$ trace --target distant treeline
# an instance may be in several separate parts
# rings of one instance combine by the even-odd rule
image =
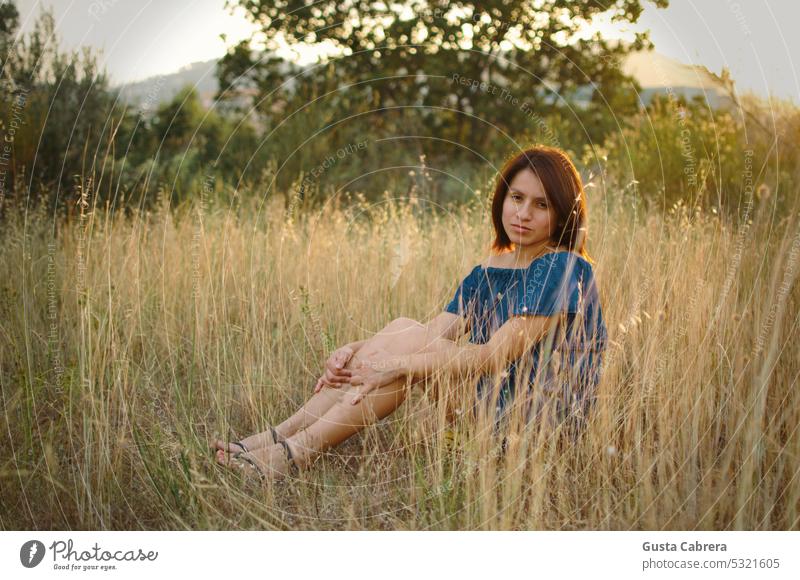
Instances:
[[[792,105],[768,105],[750,97],[737,108],[713,111],[701,98],[688,102],[669,91],[643,109],[638,102],[635,83],[620,73],[618,56],[647,45],[642,41],[630,46],[605,47],[606,55],[580,56],[599,79],[589,97],[581,96],[580,71],[556,67],[548,72],[561,82],[563,93],[549,95],[541,83],[510,78],[482,58],[479,63],[456,59],[446,50],[424,56],[385,54],[377,63],[353,57],[304,70],[252,52],[244,43],[231,49],[219,66],[220,89],[214,108],[208,109],[191,86],[167,102],[160,102],[158,86],[136,107],[122,101],[90,49],[65,53],[59,46],[52,12],[42,11],[32,31],[16,41],[19,17],[13,2],[0,5],[0,48],[4,56],[0,76],[0,214],[9,206],[44,201],[51,210],[70,213],[81,196],[97,205],[133,209],[165,200],[177,205],[202,195],[230,204],[239,196],[268,196],[276,193],[314,204],[344,192],[362,191],[367,199],[414,194],[441,203],[472,199],[490,192],[493,178],[505,158],[530,143],[544,143],[568,149],[596,188],[625,189],[634,201],[668,208],[679,202],[735,213],[754,196],[796,195],[799,161],[793,145],[800,136],[800,114]],[[420,61],[434,75],[409,74]],[[370,82],[379,64],[385,65],[380,84]],[[441,23],[433,13],[430,27]]]

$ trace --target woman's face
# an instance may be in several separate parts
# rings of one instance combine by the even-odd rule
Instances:
[[[502,219],[503,226],[510,240],[518,246],[524,246],[545,243],[552,236],[556,223],[556,215],[554,209],[550,206],[541,181],[529,167],[517,172],[510,184],[503,204]],[[520,230],[517,226],[521,226],[526,229]]]

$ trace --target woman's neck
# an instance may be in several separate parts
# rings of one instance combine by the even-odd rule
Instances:
[[[543,255],[555,251],[559,251],[558,247],[552,244],[548,240],[539,244],[524,246],[520,246],[514,245],[512,249],[507,254],[509,260],[513,262],[512,267],[524,267],[530,264],[534,260]]]

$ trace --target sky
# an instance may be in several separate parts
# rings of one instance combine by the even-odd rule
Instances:
[[[30,30],[42,4],[53,8],[63,47],[92,46],[103,51],[100,60],[110,74],[113,83],[123,83],[172,72],[193,62],[208,60],[222,56],[226,47],[250,36],[254,28],[241,9],[228,10],[224,0],[16,0],[23,31]],[[668,9],[658,9],[645,0],[645,9],[634,30],[651,30],[651,38],[660,53],[684,63],[704,65],[713,72],[720,73],[724,65],[730,69],[740,91],[751,91],[763,96],[772,95],[800,103],[800,76],[792,55],[800,55],[800,36],[791,30],[800,18],[800,1],[790,0],[671,0]],[[624,38],[628,31],[610,23],[599,23],[598,28],[606,34]],[[227,36],[227,43],[220,38],[221,32]]]

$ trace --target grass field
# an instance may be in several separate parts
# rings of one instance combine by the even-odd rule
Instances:
[[[4,255],[0,263],[0,446],[0,528],[13,529],[798,529],[800,520],[800,348],[798,341],[800,230],[798,219],[773,214],[771,199],[750,199],[736,223],[679,205],[667,213],[643,210],[629,199],[589,189],[590,239],[610,339],[595,417],[579,442],[531,429],[515,439],[503,460],[483,425],[460,422],[454,446],[445,444],[441,409],[422,392],[414,392],[398,412],[326,454],[301,479],[261,488],[215,466],[206,445],[211,436],[240,437],[284,418],[310,395],[325,359],[334,346],[367,337],[400,315],[426,321],[443,309],[462,277],[484,256],[491,236],[488,208],[479,201],[457,209],[435,212],[423,201],[327,206],[320,210],[286,212],[282,196],[261,204],[244,201],[233,211],[203,203],[176,211],[161,209],[127,218],[88,206],[74,221],[52,220],[43,210],[9,216],[0,233]]]

